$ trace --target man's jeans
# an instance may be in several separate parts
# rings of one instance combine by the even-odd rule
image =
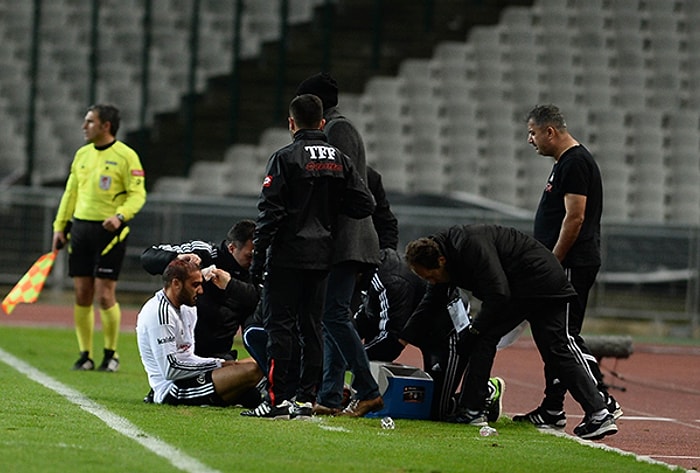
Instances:
[[[380,395],[378,386],[370,370],[369,361],[362,342],[351,320],[351,303],[357,274],[360,268],[359,263],[340,263],[332,268],[329,275],[323,317],[324,352],[323,363],[323,381],[317,397],[318,403],[326,407],[339,408],[342,402],[345,373],[348,368],[353,374],[353,387],[357,392],[357,399],[362,400],[374,399]]]

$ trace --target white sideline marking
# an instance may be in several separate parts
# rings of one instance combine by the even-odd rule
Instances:
[[[146,433],[126,419],[113,413],[85,396],[79,392],[63,384],[33,367],[27,363],[0,349],[0,360],[26,376],[30,379],[59,394],[75,405],[95,416],[105,423],[108,427],[137,442],[147,449],[166,460],[176,468],[184,471],[196,473],[221,473],[205,465],[174,447]]]
[[[624,414],[621,418],[627,421],[645,421],[668,422],[679,422],[675,419],[666,417],[638,416],[629,416]]]
[[[344,427],[340,426],[333,426],[321,424],[319,426],[322,430],[340,432],[344,432],[349,433],[352,432],[348,429]]]
[[[677,465],[672,465],[655,459],[650,455],[640,455],[609,446],[605,444],[579,438],[579,437],[571,435],[565,432],[552,429],[537,429],[547,434],[569,438],[583,445],[604,450],[605,451],[614,452],[621,455],[634,457],[637,461],[664,466],[673,471],[685,471],[688,473],[695,473],[695,470],[686,470],[682,467]],[[659,457],[661,456],[654,455],[653,456]]]

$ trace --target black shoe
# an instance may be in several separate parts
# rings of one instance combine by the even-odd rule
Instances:
[[[310,419],[313,415],[313,404],[310,402],[306,402],[302,403],[295,400],[291,409],[290,414],[290,419]]]
[[[612,414],[615,421],[623,415],[623,411],[620,405],[612,395],[606,394],[606,407],[610,414]]]
[[[118,371],[119,367],[119,359],[113,355],[115,355],[115,350],[104,349],[104,357],[102,362],[98,368],[98,371],[107,372],[114,372]]]
[[[494,377],[489,379],[488,385],[489,393],[486,404],[486,414],[488,422],[496,422],[500,416],[502,408],[502,400],[505,389],[505,383],[503,379],[499,377]]]
[[[154,393],[153,389],[150,389],[147,395],[144,397],[143,402],[149,404],[155,403],[154,402]]]
[[[514,416],[512,420],[515,422],[528,422],[534,425],[538,428],[547,428],[560,430],[566,428],[566,417],[564,412],[557,414],[551,414],[541,406],[526,414]]]
[[[256,408],[241,412],[241,416],[274,419],[290,419],[290,415],[294,405],[289,401],[284,401],[280,404],[276,406],[271,406],[267,400],[263,400]]]
[[[613,414],[608,413],[602,420],[594,420],[588,417],[584,418],[583,422],[574,429],[574,434],[583,439],[594,440],[598,440],[608,435],[612,435],[618,432],[618,431]]]
[[[446,418],[446,422],[464,424],[483,427],[488,425],[486,414],[484,412],[472,413],[465,409],[462,409],[455,414]]]
[[[85,351],[80,353],[80,358],[73,364],[72,370],[85,371],[94,370],[95,365],[93,360],[89,358],[89,352]]]

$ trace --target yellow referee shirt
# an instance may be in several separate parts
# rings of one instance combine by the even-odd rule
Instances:
[[[140,210],[146,202],[145,175],[137,153],[125,144],[118,140],[106,148],[98,149],[91,143],[79,148],[75,155],[53,226],[53,231],[63,231],[68,221],[74,218],[90,221],[102,221],[118,213],[123,215],[127,221],[133,218]]]

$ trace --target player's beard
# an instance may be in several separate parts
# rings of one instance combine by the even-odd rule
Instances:
[[[180,290],[178,294],[178,301],[180,305],[195,306],[196,304],[197,292],[191,293],[183,287]]]

